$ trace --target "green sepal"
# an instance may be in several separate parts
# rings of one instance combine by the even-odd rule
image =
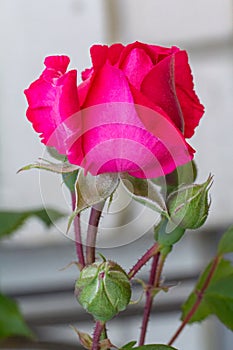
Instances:
[[[76,183],[79,170],[75,170],[75,171],[67,173],[62,173],[62,177],[65,184],[72,194],[73,193],[75,192],[75,183]]]
[[[55,173],[61,174],[65,174],[73,172],[79,168],[78,166],[71,164],[67,162],[59,163],[53,163],[45,159],[43,163],[42,160],[40,162],[36,162],[25,166],[21,168],[17,171],[17,173],[28,170],[35,169],[39,169],[49,171]]]
[[[151,180],[135,178],[125,173],[121,175],[121,180],[123,187],[134,200],[144,205],[157,212],[166,216],[167,214],[167,210],[165,202],[161,194],[158,189],[155,185]]]
[[[48,146],[46,146],[47,152],[48,150],[49,155],[55,159],[63,162],[66,161],[67,158],[65,154],[60,154],[56,149],[56,148]]]
[[[69,219],[67,231],[68,231],[73,221],[77,214],[84,210],[97,204],[105,200],[112,195],[118,186],[119,182],[118,174],[114,173],[106,173],[95,176],[93,176],[89,173],[85,175],[84,171],[85,170],[81,169],[78,174],[77,179],[75,184],[76,204],[75,209]]]

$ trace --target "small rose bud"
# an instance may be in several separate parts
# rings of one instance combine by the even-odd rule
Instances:
[[[159,243],[160,247],[161,248],[168,247],[168,251],[170,246],[171,249],[173,245],[181,239],[185,232],[185,229],[170,222],[166,219],[166,218],[161,221],[159,225],[155,227],[154,232],[155,236],[155,240]]]
[[[83,268],[77,281],[75,287],[75,292],[77,299],[79,302],[87,312],[91,313],[96,320],[107,321],[126,308],[129,303],[131,295],[131,288],[128,276],[124,270],[117,264],[111,261],[104,261],[100,263],[94,263]]]
[[[167,205],[171,220],[177,225],[185,229],[194,229],[198,228],[203,225],[207,218],[210,204],[209,200],[208,195],[209,190],[212,184],[212,176],[210,176],[205,183],[199,185],[195,184],[183,186],[176,191],[170,194],[168,198]]]

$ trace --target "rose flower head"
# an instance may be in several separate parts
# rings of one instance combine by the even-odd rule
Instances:
[[[203,114],[204,109],[194,91],[193,81],[186,51],[174,47],[168,48],[136,42],[125,46],[121,44],[114,44],[110,46],[95,45],[91,47],[92,67],[82,72],[82,82],[77,85],[77,70],[66,71],[70,61],[67,56],[50,56],[45,59],[45,68],[38,80],[32,83],[25,92],[28,102],[27,117],[45,145],[53,147],[61,154],[66,155],[69,162],[79,166],[94,175],[105,173],[124,172],[139,178],[155,178],[172,172],[175,168],[192,160],[195,150],[185,141],[194,134],[194,130]]]

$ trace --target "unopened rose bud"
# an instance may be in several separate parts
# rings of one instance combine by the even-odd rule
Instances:
[[[111,261],[104,261],[100,263],[94,263],[85,267],[81,272],[75,286],[75,293],[79,302],[87,312],[91,313],[96,320],[107,321],[126,308],[129,303],[131,295],[131,288],[128,276],[124,270],[117,264]]]
[[[168,198],[167,205],[171,220],[177,225],[186,229],[194,229],[198,228],[203,225],[207,218],[210,204],[208,193],[210,188],[212,184],[212,176],[210,176],[205,183],[199,185],[195,184],[183,186],[176,191],[172,193]]]

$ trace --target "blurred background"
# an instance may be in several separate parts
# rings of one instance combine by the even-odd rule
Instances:
[[[179,308],[186,295],[191,291],[198,273],[214,253],[217,240],[223,231],[233,220],[233,192],[232,188],[233,170],[233,115],[233,64],[233,31],[233,5],[231,0],[83,0],[52,0],[42,1],[20,0],[0,0],[1,47],[0,66],[0,157],[1,161],[0,186],[1,209],[27,209],[50,206],[68,213],[70,209],[70,200],[59,176],[47,173],[42,175],[36,170],[16,175],[18,169],[45,156],[43,147],[25,116],[26,102],[23,91],[41,73],[45,56],[53,54],[66,54],[72,58],[70,67],[77,68],[79,73],[86,67],[90,66],[89,47],[95,43],[105,43],[122,42],[126,44],[138,40],[164,46],[176,45],[188,51],[197,92],[207,111],[190,144],[197,150],[195,159],[198,166],[198,182],[204,181],[211,172],[214,176],[214,184],[211,190],[212,203],[209,218],[201,232],[187,234],[168,260],[165,270],[166,278],[171,281],[181,281],[177,288],[173,289],[170,296],[161,296],[152,316],[147,341],[161,343],[167,341],[179,325]],[[63,234],[67,218],[48,230],[35,219],[31,220],[10,239],[3,240],[0,245],[0,289],[17,300],[28,323],[42,341],[57,342],[57,349],[77,349],[77,335],[70,327],[70,323],[83,331],[90,331],[90,318],[81,311],[73,296],[73,286],[78,273],[74,266],[64,271],[58,271],[75,258],[74,243]],[[203,323],[187,328],[174,345],[179,349],[232,350],[233,336],[213,317]],[[148,233],[124,246],[101,250],[106,257],[112,256],[125,267],[131,266],[139,254],[144,252],[150,243],[151,213],[147,211],[138,225],[133,219],[131,229],[143,233],[148,224]],[[119,346],[128,340],[138,339],[140,324],[140,312],[144,304],[139,304],[110,323],[111,327],[110,335],[112,342]],[[136,218],[138,208],[134,208]],[[144,269],[141,276],[148,271]]]

